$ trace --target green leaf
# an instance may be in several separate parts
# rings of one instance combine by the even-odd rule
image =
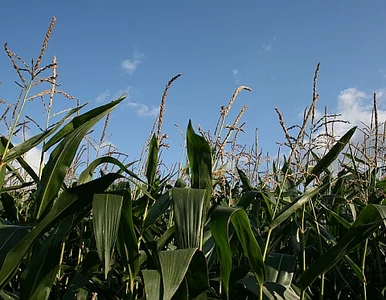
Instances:
[[[189,299],[206,299],[206,292],[210,287],[209,283],[208,268],[205,256],[202,251],[197,251],[193,257],[190,263],[188,271],[186,275],[188,285]]]
[[[291,255],[287,255],[278,253],[274,253],[269,255],[266,259],[267,281],[272,282],[278,283],[286,287],[290,287],[292,282],[293,277],[296,267],[296,257]]]
[[[300,287],[305,288],[309,286],[319,275],[326,272],[338,262],[347,254],[352,251],[364,241],[376,230],[377,230],[382,223],[383,222],[386,227],[386,205],[369,204],[363,209],[356,220],[347,232],[342,237],[337,244],[326,252],[313,263],[302,275],[299,280]]]
[[[308,176],[306,180],[306,185],[308,185],[312,180],[318,176],[329,167],[329,166],[338,156],[350,140],[353,135],[354,134],[357,127],[356,126],[352,128],[346,133],[346,134],[341,137],[339,141],[335,144],[323,158],[317,163]]]
[[[121,211],[123,196],[114,194],[95,194],[93,200],[93,220],[96,245],[99,257],[104,264],[105,280],[107,277],[111,266],[112,252],[118,233]]]
[[[327,186],[325,185],[321,185],[323,186],[309,188],[306,192],[295,201],[292,203],[285,209],[279,213],[273,221],[270,226],[272,229],[278,226],[283,222],[296,211],[305,204],[309,201],[318,193]]]
[[[86,113],[81,115],[74,118],[69,122],[59,131],[44,145],[43,150],[45,152],[48,150],[71,132],[75,130],[78,127],[89,120],[89,118]],[[85,107],[88,103],[86,103],[74,109],[73,109],[60,121],[60,125],[66,120],[67,120],[69,116],[76,112],[78,112],[81,108]],[[97,109],[104,106],[101,106],[95,109],[91,110],[90,111],[90,112]],[[119,98],[117,101],[121,100],[123,98]]]
[[[15,158],[20,165],[35,182],[37,183],[39,182],[39,178],[35,172],[23,158],[24,157],[19,156]],[[1,139],[0,148],[0,155],[2,155],[4,148],[6,145],[8,141],[5,137],[2,136],[0,139]],[[14,147],[12,143],[9,144],[9,149],[13,149]],[[0,180],[0,182],[0,188],[2,185]]]
[[[62,243],[64,239],[73,228],[74,226],[74,220],[72,216],[70,216],[60,221],[53,231],[44,242],[42,246],[32,258],[31,262],[21,276],[20,295],[21,299],[39,300],[48,299],[51,292],[51,289],[59,269],[60,257],[62,249]]]
[[[263,287],[263,299],[272,300],[300,300],[300,298],[295,292],[292,288],[284,286],[278,283],[272,282],[266,282]],[[255,278],[251,277],[245,277],[237,282],[235,285],[241,285],[247,290],[253,294],[254,296],[259,297],[260,293],[260,288]],[[306,294],[305,299],[310,299]]]
[[[189,300],[188,289],[187,281],[185,277],[184,279],[180,285],[176,292],[172,298],[172,300]]]
[[[70,282],[66,291],[62,299],[65,300],[73,300],[75,296],[81,288],[85,286],[97,273],[99,267],[101,263],[98,256],[98,253],[94,251],[89,251],[86,255],[85,259],[83,260],[79,269],[78,268],[76,274]]]
[[[55,202],[51,210],[38,224],[34,229],[30,232],[18,243],[12,249],[7,255],[0,271],[0,290],[11,278],[13,273],[19,265],[21,261],[35,242],[39,238],[47,231],[51,229],[53,224],[61,218],[75,213],[79,213],[82,211],[89,212],[92,201],[93,194],[103,192],[112,182],[121,177],[119,174],[108,174],[103,177],[97,179],[91,182],[64,191]]]
[[[39,134],[32,137],[20,144],[14,147],[8,151],[3,161],[4,164],[11,161],[16,158],[26,153],[34,147],[41,143],[42,142],[48,137],[52,134],[64,123],[67,118],[81,109],[84,105],[83,106],[72,109],[66,114],[66,116],[51,128]]]
[[[161,267],[163,284],[163,300],[170,300],[176,292],[183,280],[186,274],[193,257],[197,250],[196,248],[192,249],[185,249],[169,251],[161,251],[159,254],[159,258]]]
[[[4,225],[3,225],[0,225],[0,267],[2,266],[8,252],[19,242],[25,237],[32,228],[29,226]]]
[[[186,136],[187,142],[187,152],[189,160],[191,181],[191,187],[198,189],[203,189],[207,190],[205,206],[206,209],[209,205],[209,201],[212,194],[212,159],[210,146],[206,140],[202,137],[196,134],[192,126],[191,120],[189,120]]]
[[[244,187],[245,192],[246,191],[250,191],[254,190],[254,189],[249,179],[246,175],[241,169],[237,168],[238,173],[241,181]]]
[[[148,212],[148,213],[144,222],[143,230],[145,231],[148,227],[154,224],[160,216],[164,214],[170,206],[172,202],[171,191],[167,191],[161,195],[151,207]]]
[[[131,196],[129,191],[125,190],[123,194],[123,203],[117,242],[117,249],[120,256],[129,275],[129,279],[132,283],[140,270],[139,259],[138,238],[137,238],[133,221],[132,202]]]
[[[229,282],[232,266],[232,255],[228,240],[229,236],[228,228],[229,222],[232,222],[243,249],[244,251],[244,255],[248,258],[250,266],[260,284],[264,283],[266,279],[266,272],[261,250],[252,232],[249,220],[245,211],[240,208],[225,207],[217,206],[211,215],[211,221],[210,225],[212,234],[216,244],[216,249],[220,264],[220,272],[224,290],[226,295],[229,296]]]
[[[64,126],[63,131],[66,127],[66,133],[64,138],[52,152],[48,161],[43,170],[41,181],[36,194],[36,200],[38,204],[38,208],[36,216],[37,219],[41,219],[46,209],[52,202],[54,198],[58,193],[62,185],[67,172],[70,167],[75,156],[79,145],[86,134],[96,123],[115,108],[124,98],[121,98],[117,100],[105,105],[95,108],[84,114],[73,119],[69,124],[73,124],[68,127]],[[57,134],[50,140],[55,140],[56,142]],[[49,148],[50,141],[45,145]],[[72,129],[67,133],[68,128]],[[58,134],[61,135],[61,130]]]
[[[5,213],[5,215],[8,221],[12,222],[14,224],[18,224],[19,221],[17,209],[15,205],[15,199],[7,193],[4,192],[4,189],[2,189],[2,192],[4,193],[0,193],[0,199],[3,206],[3,209]]]
[[[173,188],[172,193],[174,212],[175,224],[177,236],[177,245],[179,249],[199,248],[202,240],[201,229],[203,226],[203,211],[206,191],[202,189],[178,188]]]
[[[142,270],[142,273],[144,281],[144,288],[147,300],[161,300],[162,289],[161,282],[161,277],[160,273],[156,270]]]
[[[158,165],[158,154],[159,148],[157,138],[155,134],[154,133],[150,142],[149,149],[147,165],[146,174],[147,179],[150,186],[153,186],[154,181]]]
[[[96,168],[100,165],[106,163],[110,163],[115,165],[119,167],[121,171],[125,172],[126,173],[132,177],[140,181],[142,181],[135,173],[131,171],[117,159],[113,157],[109,156],[105,156],[97,158],[86,167],[79,176],[78,179],[77,183],[78,185],[83,184],[92,180]]]

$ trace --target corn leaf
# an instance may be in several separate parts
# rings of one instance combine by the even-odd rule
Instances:
[[[82,115],[75,118],[70,122],[72,131],[66,134],[64,138],[52,152],[48,161],[43,170],[41,181],[36,194],[36,199],[38,206],[36,218],[40,220],[46,210],[46,209],[52,202],[54,198],[58,193],[62,185],[67,172],[76,154],[78,147],[86,133],[102,118],[113,110],[124,98],[121,98],[117,100],[105,105],[96,108]],[[46,145],[50,145],[49,141]]]
[[[147,300],[161,300],[162,291],[161,278],[161,274],[156,270],[142,270],[142,273],[144,281],[144,288]]]
[[[32,228],[33,227],[27,226],[5,225],[0,225],[0,246],[1,244],[0,251],[0,267],[2,266],[7,254],[12,248],[24,238]]]
[[[129,191],[125,190],[123,194],[123,203],[121,213],[120,223],[119,227],[117,243],[117,249],[120,256],[123,262],[125,267],[129,274],[129,280],[134,282],[134,278],[138,275],[140,266],[139,265],[139,256],[138,239],[136,234],[134,225],[133,221],[132,202],[131,196]]]
[[[77,183],[78,185],[83,184],[92,180],[96,168],[100,165],[106,163],[110,163],[117,166],[121,171],[126,173],[132,177],[140,181],[142,181],[135,173],[131,171],[127,168],[128,166],[123,164],[117,159],[113,157],[109,156],[105,156],[97,158],[88,165],[82,172],[79,176],[78,179]]]
[[[68,216],[68,217],[60,221],[53,231],[44,242],[41,247],[32,258],[30,263],[26,269],[22,274],[21,278],[20,293],[21,299],[40,300],[48,299],[54,282],[60,266],[60,258],[63,240],[78,222],[73,222],[75,221],[72,216]]]
[[[149,186],[153,186],[154,181],[158,165],[158,154],[159,148],[157,138],[155,134],[153,134],[152,138],[149,145],[149,150],[147,164],[146,175],[148,182]]]
[[[357,127],[356,126],[347,131],[339,140],[329,151],[315,166],[312,170],[311,172],[306,179],[306,185],[308,185],[314,178],[318,176],[330,166],[330,165],[338,156],[350,140],[353,135],[354,134]]]
[[[318,193],[327,186],[323,185],[322,186],[309,188],[306,192],[295,201],[288,206],[287,208],[280,212],[272,222],[270,226],[271,226],[272,229],[278,226],[283,222],[301,207],[309,201]]]
[[[342,237],[335,246],[326,252],[313,263],[302,275],[299,280],[300,287],[305,288],[309,286],[319,275],[326,272],[330,269],[346,255],[356,248],[376,230],[377,230],[382,223],[382,221],[386,227],[386,205],[369,204],[363,209],[356,220],[347,232]]]
[[[187,129],[186,137],[187,141],[187,151],[189,162],[190,167],[191,185],[192,188],[201,189],[207,190],[205,207],[209,206],[209,200],[212,194],[212,163],[211,150],[209,145],[207,141],[202,137],[196,134],[193,128],[190,120]]]
[[[170,206],[172,202],[172,198],[171,191],[165,191],[167,192],[163,193],[151,207],[148,212],[148,213],[144,222],[143,230],[145,231],[148,227],[154,224],[160,216],[164,214]]]
[[[83,211],[86,213],[90,211],[93,194],[103,192],[112,182],[121,177],[119,174],[107,174],[105,176],[88,183],[64,191],[55,202],[51,210],[37,225],[34,229],[30,232],[9,251],[0,270],[0,289],[9,281],[13,273],[17,268],[24,257],[35,242],[39,238],[46,232],[51,229],[52,225],[57,221],[66,216]]]
[[[203,211],[206,191],[202,189],[178,188],[173,188],[172,193],[175,223],[177,238],[177,245],[179,249],[199,248],[202,240],[201,231],[203,224]]]
[[[17,156],[16,159],[17,161],[20,165],[35,182],[37,183],[39,182],[39,178],[35,172],[23,158],[22,156]],[[8,141],[5,137],[2,136],[0,139],[1,140],[0,147],[0,155],[2,155],[4,150],[4,148]],[[11,151],[14,147],[12,143],[9,144],[9,148]],[[21,179],[22,183],[24,181],[23,178],[20,178],[19,180]],[[0,180],[0,182],[0,188],[2,185]]]
[[[51,135],[66,121],[68,117],[72,115],[81,109],[84,105],[79,107],[72,109],[68,112],[64,118],[63,118],[51,128],[41,133],[30,138],[23,142],[24,143],[19,144],[8,151],[3,161],[3,163],[5,163],[9,162],[18,157],[26,153],[34,147],[41,143]]]
[[[170,300],[176,292],[183,280],[188,270],[190,264],[197,249],[193,248],[194,249],[185,249],[170,251],[163,251],[159,253],[159,259],[161,267],[162,274],[163,288],[163,300]]]
[[[123,196],[114,194],[104,193],[106,194],[95,194],[93,198],[93,220],[96,245],[99,257],[104,264],[105,280],[107,277],[111,267],[112,251],[113,247],[115,244],[118,233],[122,204]]]
[[[240,242],[244,251],[244,254],[248,259],[251,268],[254,273],[256,278],[261,285],[266,281],[266,272],[261,250],[252,232],[249,220],[245,211],[240,208],[225,207],[217,206],[211,215],[211,221],[210,225],[212,234],[216,244],[216,250],[220,263],[220,273],[225,293],[228,298],[229,292],[229,283],[232,266],[232,255],[228,240],[229,238],[229,231],[228,233],[229,222],[232,222]]]
[[[269,255],[266,259],[267,282],[274,282],[282,285],[286,287],[290,287],[292,283],[293,276],[296,268],[296,258],[295,256],[277,253],[274,253]]]

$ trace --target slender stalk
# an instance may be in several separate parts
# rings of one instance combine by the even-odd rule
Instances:
[[[363,289],[363,299],[366,300],[367,298],[367,293],[366,284],[367,286],[366,278],[364,274],[365,274],[365,267],[366,259],[368,244],[368,239],[366,239],[364,248],[362,260],[361,265],[361,269],[364,276]]]
[[[301,231],[300,229],[301,234],[302,244],[301,243],[302,249],[302,268],[303,274],[306,270],[306,255],[305,250],[306,246],[305,233],[305,205],[303,205],[302,217],[301,226]],[[305,296],[305,289],[302,289],[301,291],[301,295],[300,299],[303,300]]]
[[[0,161],[0,167],[4,159],[6,155],[11,142],[11,140],[15,131],[17,125],[20,118],[26,102],[33,83],[33,79],[31,79],[26,88],[21,105],[17,115],[12,125],[11,129],[9,133],[9,137],[5,148]]]
[[[269,228],[267,237],[264,250],[263,255],[263,261],[265,261],[268,249],[268,246],[270,239],[271,234],[273,229],[271,228]]]

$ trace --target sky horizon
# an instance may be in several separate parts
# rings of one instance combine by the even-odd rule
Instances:
[[[316,66],[320,61],[318,84],[319,97],[317,108],[321,113],[327,105],[329,113],[338,113],[351,124],[341,124],[337,129],[340,134],[354,125],[370,124],[373,92],[377,92],[379,121],[384,122],[386,118],[386,54],[385,20],[386,5],[385,1],[326,1],[322,2],[304,1],[291,2],[277,1],[268,2],[252,1],[170,1],[166,2],[86,1],[49,2],[43,1],[23,2],[23,9],[19,8],[20,3],[9,1],[4,3],[0,12],[0,41],[28,62],[39,53],[44,36],[53,15],[57,20],[45,55],[44,64],[49,63],[53,56],[57,56],[60,88],[72,95],[82,103],[90,102],[84,111],[118,98],[123,92],[128,92],[126,100],[112,113],[108,129],[109,141],[129,156],[128,161],[138,159],[157,115],[164,87],[171,78],[179,73],[183,74],[169,89],[162,132],[168,135],[169,150],[163,149],[163,157],[169,163],[180,161],[183,141],[175,123],[185,132],[188,120],[192,119],[195,130],[200,126],[205,130],[214,131],[221,107],[227,105],[235,89],[241,85],[249,86],[253,91],[241,91],[225,124],[231,124],[244,105],[249,106],[243,117],[245,134],[240,134],[239,143],[251,146],[254,142],[255,128],[259,129],[259,148],[275,156],[278,142],[284,142],[285,138],[274,108],[279,107],[288,126],[301,123],[304,108],[311,104],[313,79]],[[0,55],[0,98],[14,104],[19,90],[14,83],[17,77],[5,52]],[[26,111],[38,119],[42,118],[42,105],[37,100],[27,104]],[[54,113],[75,105],[76,101],[58,97],[54,104]],[[38,133],[37,128],[32,128],[31,133]]]

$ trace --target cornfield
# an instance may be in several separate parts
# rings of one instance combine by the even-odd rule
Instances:
[[[46,34],[40,54],[30,65],[5,45],[5,51],[19,78],[20,95],[16,103],[1,102],[5,109],[0,119],[8,127],[8,134],[0,136],[0,298],[5,299],[146,299],[150,300],[211,299],[384,299],[386,292],[386,226],[385,132],[385,123],[378,121],[376,93],[374,97],[373,119],[370,127],[361,128],[353,127],[340,137],[334,136],[333,129],[340,116],[324,114],[320,120],[315,120],[315,108],[318,100],[317,83],[320,65],[316,67],[311,106],[305,110],[303,124],[287,127],[280,110],[276,109],[285,139],[276,158],[264,157],[257,144],[248,149],[237,144],[237,138],[244,125],[240,123],[245,105],[231,125],[225,125],[228,114],[239,93],[252,90],[246,86],[237,87],[227,106],[223,106],[214,133],[199,128],[197,134],[190,120],[184,135],[186,143],[184,158],[174,171],[162,172],[161,148],[165,146],[166,135],[162,133],[163,112],[166,104],[167,91],[182,74],[178,74],[169,81],[162,97],[159,114],[139,161],[126,162],[126,155],[111,147],[105,151],[104,144],[110,113],[124,101],[125,95],[116,100],[83,113],[84,105],[79,105],[64,112],[61,120],[51,124],[54,95],[72,96],[58,89],[56,57],[49,64],[42,66],[45,51],[55,23],[54,17]],[[47,120],[40,133],[17,144],[12,143],[13,138],[27,129],[23,110],[26,102],[40,98],[44,100]],[[40,167],[35,169],[25,160],[25,153],[37,146],[42,148]],[[92,138],[92,131],[95,125],[105,120],[100,139]],[[355,132],[360,132],[364,138],[359,144],[352,141]],[[47,90],[38,87],[49,84]]]

